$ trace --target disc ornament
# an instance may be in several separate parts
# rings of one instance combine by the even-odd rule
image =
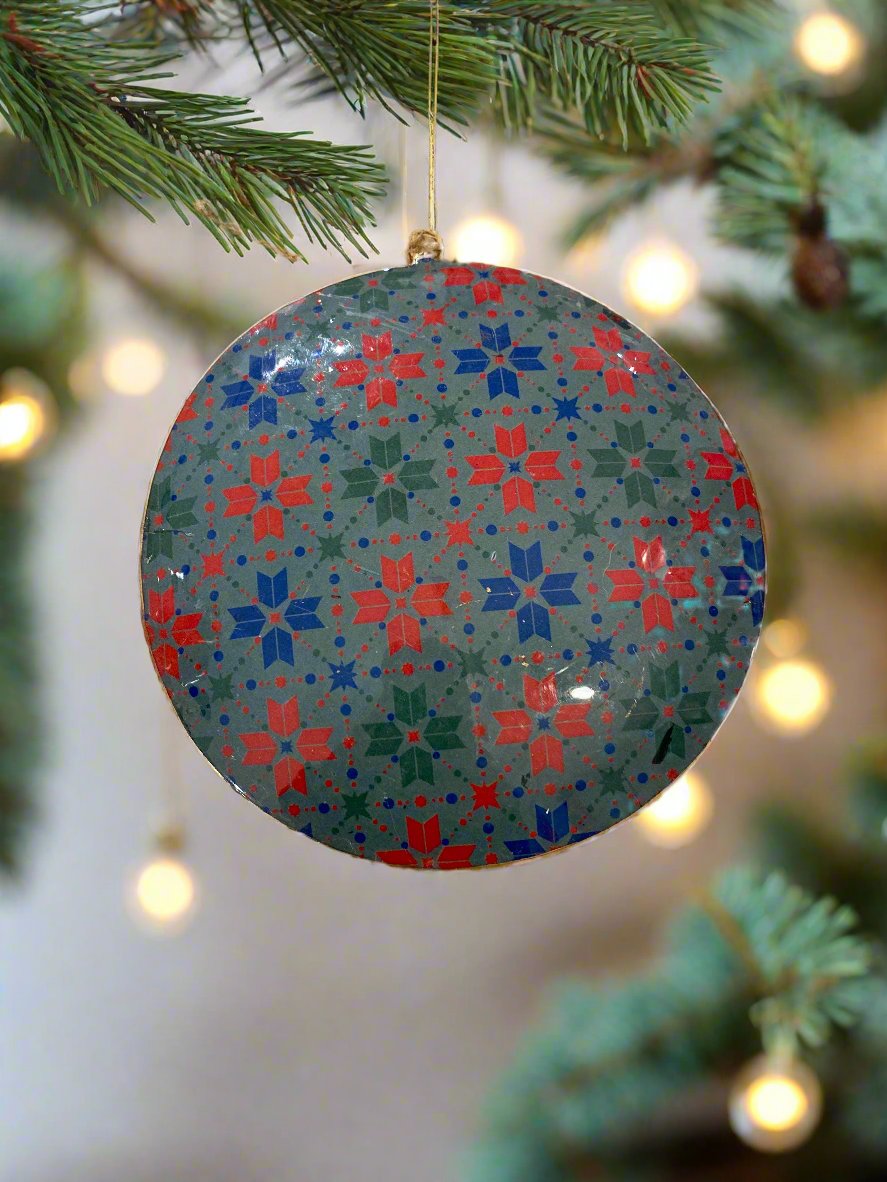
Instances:
[[[765,551],[755,491],[740,452],[718,413],[679,365],[641,331],[599,303],[557,283],[514,269],[429,261],[343,281],[273,313],[229,347],[188,397],[167,440],[150,489],[141,551],[145,632],[158,673],[185,727],[211,763],[235,789],[284,824],[340,851],[401,867],[453,869],[508,863],[581,842],[637,811],[683,772],[711,741],[745,678],[764,612]]]

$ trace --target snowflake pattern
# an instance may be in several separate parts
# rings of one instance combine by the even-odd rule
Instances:
[[[571,290],[514,269],[431,261],[347,280],[273,313],[235,342],[189,395],[166,442],[149,495],[142,543],[143,621],[156,669],[186,728],[222,776],[276,819],[334,848],[399,867],[453,869],[521,860],[582,841],[632,814],[683,772],[711,740],[745,678],[763,617],[767,565],[754,487],[736,443],[709,402],[671,357],[620,316]]]

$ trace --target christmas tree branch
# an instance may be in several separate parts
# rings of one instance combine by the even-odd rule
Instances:
[[[654,11],[645,5],[621,7],[604,2],[579,3],[574,0],[540,4],[521,0],[494,0],[479,11],[478,19],[489,23],[511,47],[502,55],[496,99],[502,119],[507,128],[523,129],[532,125],[538,102],[551,103],[557,110],[578,110],[589,132],[601,136],[616,130],[625,146],[633,133],[648,141],[655,130],[687,120],[695,105],[719,88],[711,69],[710,54],[703,46],[664,27]]]
[[[670,1095],[725,1063],[740,1062],[754,1051],[751,1025],[733,1019],[744,1007],[759,1027],[767,1047],[781,1049],[822,1045],[834,1025],[850,1025],[859,1017],[867,996],[861,987],[872,971],[871,948],[856,932],[854,913],[826,898],[816,898],[774,873],[764,878],[742,870],[728,875],[696,906],[687,909],[673,929],[668,953],[658,971],[609,986],[573,986],[557,998],[545,1023],[529,1041],[493,1101],[488,1119],[489,1141],[480,1148],[467,1177],[508,1182],[528,1177],[570,1177],[567,1163],[592,1151],[601,1161],[617,1151],[624,1160],[656,1159],[655,1143],[665,1132],[655,1115]],[[643,1117],[643,1133],[635,1125]]]
[[[74,5],[60,0],[0,4],[0,110],[16,135],[32,141],[61,191],[74,191],[89,204],[107,187],[150,217],[145,200],[163,199],[186,220],[188,212],[199,219],[223,246],[241,252],[255,242],[290,257],[302,257],[276,205],[281,201],[294,211],[308,240],[342,250],[346,243],[365,253],[371,202],[381,194],[384,174],[364,147],[339,147],[293,134],[268,132],[250,126],[255,120],[244,100],[172,91],[149,86],[169,59],[146,55],[139,46],[101,42],[84,23]]]

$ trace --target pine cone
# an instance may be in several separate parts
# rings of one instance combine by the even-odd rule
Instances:
[[[825,209],[817,203],[802,214],[797,223],[797,237],[792,266],[792,277],[796,293],[801,301],[814,310],[820,311],[836,309],[844,303],[849,293],[849,262],[846,252],[830,238],[827,232]]]

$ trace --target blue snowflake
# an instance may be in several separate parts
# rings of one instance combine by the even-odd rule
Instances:
[[[519,641],[524,642],[534,635],[550,641],[551,636],[549,612],[536,600],[537,593],[551,607],[578,606],[580,602],[571,588],[578,573],[550,573],[543,578],[537,588],[533,583],[543,574],[544,566],[541,543],[537,541],[525,550],[509,542],[509,559],[513,577],[493,577],[479,580],[487,595],[481,611],[488,612],[516,610]],[[518,601],[525,596],[528,601],[517,607]],[[516,583],[514,578],[525,584],[523,588]]]
[[[517,374],[521,372],[544,370],[546,366],[538,359],[542,346],[517,346],[512,344],[509,324],[504,324],[494,328],[484,325],[480,326],[482,348],[453,350],[459,361],[456,374],[471,373],[486,374],[489,396],[491,400],[504,393],[516,398],[521,397]]]
[[[226,410],[249,405],[249,428],[257,427],[263,421],[273,425],[277,425],[277,397],[288,397],[297,393],[305,393],[305,388],[300,381],[305,368],[278,369],[274,351],[260,355],[251,354],[249,358],[248,378],[222,386],[222,390],[226,397],[221,409]],[[268,385],[276,397],[257,391],[254,387],[260,385]]]

